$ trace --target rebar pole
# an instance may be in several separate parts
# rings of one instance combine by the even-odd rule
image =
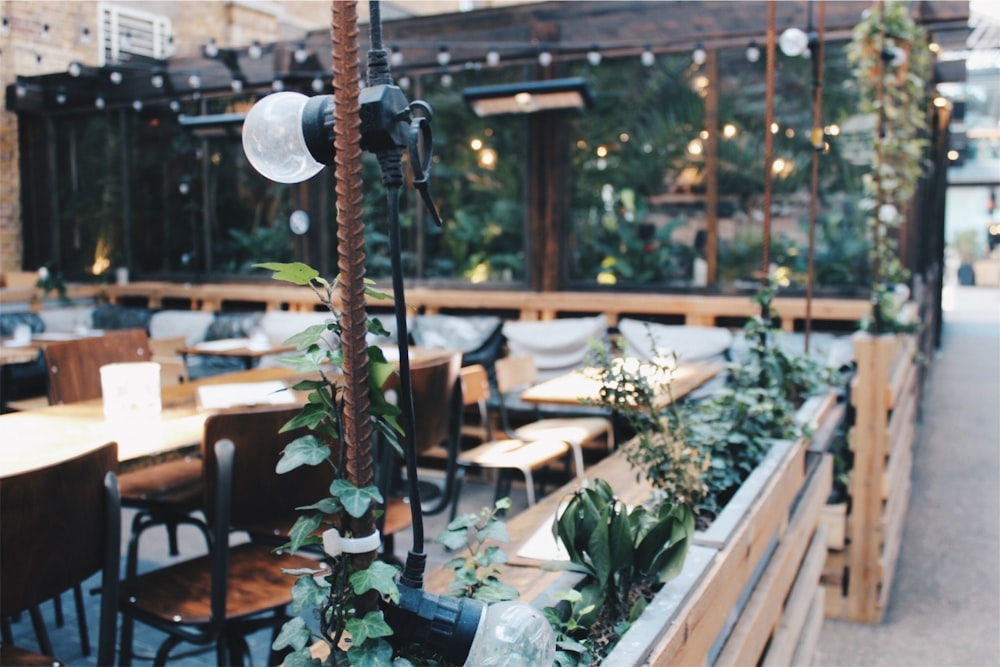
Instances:
[[[824,148],[825,142],[822,123],[822,99],[825,27],[825,0],[818,0],[817,5],[818,9],[816,46],[813,55],[813,125],[810,139],[812,154],[810,193],[808,250],[804,344],[804,353],[808,355],[810,348],[810,341],[812,325],[812,311],[815,276],[815,242],[818,207],[819,168],[820,156]]]
[[[762,256],[762,270],[761,285],[764,290],[769,286],[769,269],[770,261],[769,254],[771,238],[773,162],[773,140],[775,72],[776,46],[776,0],[768,0],[766,59],[765,135],[763,213]],[[766,326],[770,321],[770,303],[766,301],[762,305],[762,317]]]
[[[372,454],[367,346],[367,318],[364,281],[365,273],[364,229],[362,211],[360,104],[360,74],[358,36],[357,0],[332,0],[332,57],[333,61],[335,169],[339,283],[342,306],[343,394],[343,431],[347,479],[358,488],[372,486],[374,478],[374,466]],[[375,531],[374,513],[370,508],[363,517],[349,521],[350,533],[357,537],[366,537]],[[376,554],[372,552],[352,556],[353,570],[365,569],[373,562]],[[373,609],[376,601],[370,600]]]

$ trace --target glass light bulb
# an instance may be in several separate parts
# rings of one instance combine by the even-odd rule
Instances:
[[[802,55],[808,47],[808,37],[806,33],[800,29],[795,27],[784,30],[779,39],[779,46],[781,50],[786,56],[793,57],[797,57]]]
[[[489,605],[482,618],[465,663],[466,667],[533,667],[552,664],[555,656],[555,638],[551,626],[541,613],[528,605],[516,602],[502,602]]]
[[[302,112],[309,98],[303,94],[289,91],[272,94],[263,98],[252,107],[244,120],[242,140],[245,153],[252,166],[265,177],[277,182],[286,183],[303,182],[317,173],[325,166],[313,158],[306,144],[302,127]]]

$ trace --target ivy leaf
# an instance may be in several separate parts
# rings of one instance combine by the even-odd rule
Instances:
[[[362,619],[354,618],[346,620],[346,630],[350,635],[355,646],[363,645],[369,639],[376,639],[382,637],[387,637],[393,634],[392,628],[385,622],[382,611],[374,611],[367,613]]]
[[[519,591],[514,587],[497,580],[488,580],[478,587],[473,597],[478,600],[489,603],[513,600],[519,598]]]
[[[319,345],[322,338],[330,329],[330,325],[325,323],[312,325],[297,333],[283,342],[286,344],[294,345],[300,350],[308,349],[312,345]]]
[[[396,372],[394,365],[385,361],[384,357],[381,359],[372,359],[373,354],[369,354],[369,381],[372,386],[378,388],[383,387],[386,381]],[[382,351],[378,351],[380,357]]]
[[[313,658],[308,648],[304,648],[286,656],[283,662],[284,667],[320,667],[321,662],[318,658]]]
[[[370,590],[375,590],[383,596],[388,598],[393,602],[398,603],[400,594],[394,578],[400,569],[381,560],[375,560],[367,569],[353,573],[350,578],[350,582],[356,594],[361,595]]]
[[[335,479],[331,485],[330,490],[331,494],[339,499],[349,515],[354,518],[360,518],[366,513],[373,503],[382,503],[383,499],[377,487],[371,486],[360,489],[345,479]]]
[[[289,533],[290,549],[294,552],[301,548],[321,524],[321,515],[317,514],[308,514],[299,516]]]
[[[479,540],[484,541],[487,539],[493,539],[497,541],[506,543],[510,541],[506,527],[506,524],[501,521],[490,521],[479,533]]]
[[[286,423],[279,431],[282,433],[299,428],[315,429],[317,426],[330,417],[326,407],[319,403],[311,402],[304,406],[301,412]]]
[[[369,643],[363,646],[353,646],[347,651],[350,664],[354,667],[393,667],[392,656],[393,652],[392,648],[386,641],[380,640],[373,643]]]
[[[331,453],[330,448],[324,444],[315,436],[310,434],[298,438],[287,445],[283,451],[282,456],[276,466],[276,473],[283,474],[304,465],[315,466],[327,460]]]
[[[328,515],[335,514],[342,510],[343,508],[340,502],[337,498],[329,497],[309,505],[297,507],[298,510],[316,510]]]
[[[319,608],[324,602],[329,590],[329,586],[321,586],[312,575],[304,576],[298,578],[292,588],[292,609],[297,612],[309,608]]]
[[[284,623],[278,635],[272,643],[272,649],[277,650],[288,647],[295,649],[295,651],[301,651],[309,645],[311,638],[311,633],[302,618],[296,617]],[[306,664],[319,664],[318,661],[314,663],[303,663]],[[286,664],[289,664],[286,659]]]
[[[455,550],[463,548],[467,543],[466,532],[464,528],[460,530],[449,530],[440,534],[435,538],[435,542],[441,544],[446,548],[450,550]]]
[[[322,278],[317,270],[301,262],[294,262],[292,263],[262,263],[254,264],[254,268],[260,268],[273,271],[272,279],[288,282],[301,286],[306,286],[315,282],[326,287],[329,283],[323,278]]]

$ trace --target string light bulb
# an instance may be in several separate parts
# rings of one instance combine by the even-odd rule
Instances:
[[[392,45],[390,53],[390,64],[395,67],[401,66],[404,61],[403,55],[399,47],[395,45]]]
[[[304,43],[299,43],[299,44],[293,54],[293,58],[296,63],[301,64],[305,63],[309,57],[309,53]]]
[[[78,61],[72,61],[68,67],[68,73],[71,77],[76,78],[80,76],[82,70],[81,65]]]
[[[106,104],[105,98],[100,94],[95,97],[94,104],[95,108],[102,110],[105,108]]]
[[[491,45],[488,50],[486,56],[486,61],[487,65],[491,67],[495,67],[499,64],[501,59],[500,54],[496,47]]]
[[[587,62],[594,67],[598,66],[602,60],[602,54],[598,44],[593,44],[586,55]]]
[[[755,63],[759,61],[761,53],[760,48],[756,40],[752,39],[749,43],[746,50],[746,57],[749,63]]]
[[[655,56],[650,45],[645,45],[640,57],[641,64],[646,67],[650,67],[654,64],[655,60]]]
[[[544,45],[538,55],[538,62],[541,67],[548,67],[551,65],[553,58],[550,48]]]
[[[447,66],[451,60],[451,55],[447,45],[441,44],[439,50],[436,56],[436,60],[439,65],[443,67]]]
[[[322,93],[324,88],[324,83],[321,77],[317,75],[313,79],[311,83],[311,89],[316,93]]]
[[[248,56],[252,59],[260,59],[262,55],[262,48],[260,43],[258,40],[254,40],[251,45],[248,49]]]
[[[786,56],[793,57],[798,57],[803,55],[807,51],[809,43],[809,39],[807,34],[799,28],[793,27],[785,30],[781,35],[779,39],[779,46],[781,50]]]
[[[212,37],[207,44],[203,48],[204,55],[208,58],[215,58],[219,55],[219,50],[214,37]]]
[[[692,53],[692,60],[696,66],[700,66],[704,64],[707,58],[706,52],[702,43],[698,42],[695,47]]]

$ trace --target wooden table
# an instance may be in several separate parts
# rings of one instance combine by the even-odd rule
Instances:
[[[209,385],[279,381],[289,387],[310,374],[302,374],[286,367],[254,369],[212,376],[196,381],[161,388],[162,411],[159,416],[142,418],[135,421],[109,420],[105,418],[102,400],[94,400],[62,405],[51,405],[31,410],[0,415],[0,476],[5,476],[57,462],[90,450],[113,440],[119,444],[119,462],[136,466],[142,461],[200,445],[205,420],[219,409],[203,409],[197,405],[197,388]],[[416,363],[455,353],[452,351],[411,348],[410,359]],[[305,393],[295,397],[300,402],[305,402]],[[387,356],[392,361],[394,348]]]
[[[160,415],[136,420],[109,420],[105,418],[102,400],[94,400],[62,405],[51,405],[39,409],[0,415],[0,477],[21,472],[69,458],[111,441],[119,443],[119,460],[123,463],[135,463],[142,460],[200,444],[205,419],[214,411],[199,409],[196,398],[198,387],[212,384],[256,382],[280,380],[289,386],[302,376],[287,368],[277,367],[217,375],[197,381],[163,388],[161,398],[163,407]]]
[[[0,347],[0,366],[14,365],[34,362],[38,356],[38,349],[32,345],[16,346],[4,345]]]
[[[191,346],[180,347],[177,351],[186,361],[188,355],[201,356],[213,356],[235,358],[242,360],[246,369],[251,369],[256,362],[263,357],[271,355],[293,352],[297,349],[295,345],[274,345],[270,343],[260,344],[249,338],[236,338],[204,342]]]
[[[570,405],[597,404],[600,397],[601,382],[584,368],[564,374],[539,383],[523,391],[519,397],[525,403]],[[673,372],[669,395],[666,391],[658,398],[657,407],[664,407],[670,403],[670,399],[677,400],[685,396],[724,370],[725,365],[721,360],[681,363]]]

